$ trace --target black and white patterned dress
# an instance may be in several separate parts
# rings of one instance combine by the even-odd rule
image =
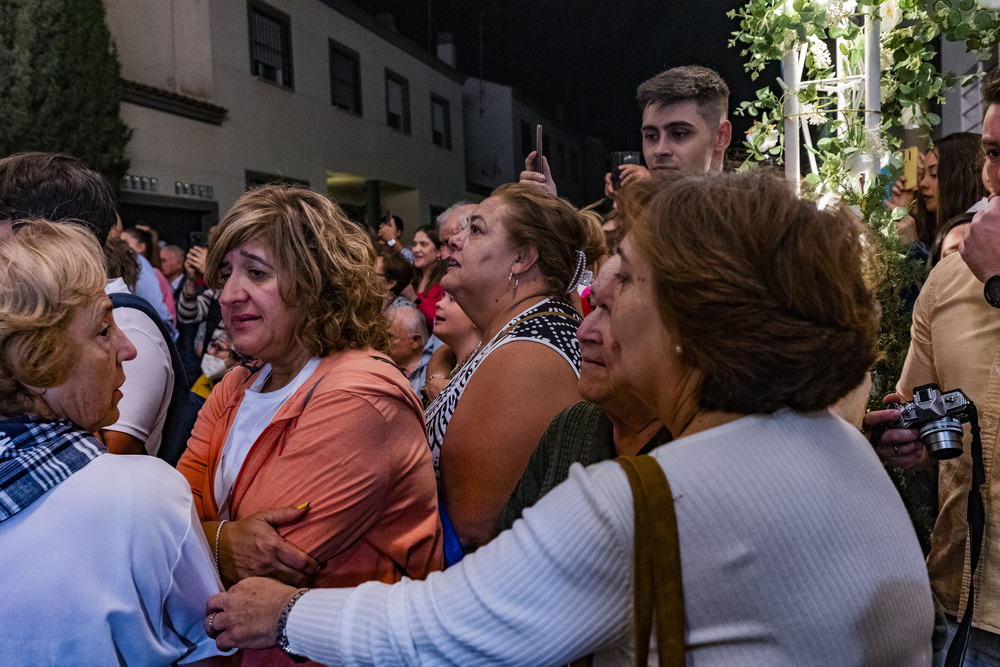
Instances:
[[[582,359],[575,333],[582,319],[570,303],[562,299],[546,298],[511,319],[491,341],[479,347],[438,396],[425,410],[429,444],[432,450],[435,471],[439,476],[439,462],[441,446],[447,427],[464,390],[475,371],[491,353],[503,345],[515,341],[532,341],[545,345],[560,354],[579,376]]]

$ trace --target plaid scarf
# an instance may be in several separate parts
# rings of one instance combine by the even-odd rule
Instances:
[[[93,434],[84,431],[68,420],[45,421],[34,417],[15,417],[0,420],[0,522],[9,519],[107,450]]]

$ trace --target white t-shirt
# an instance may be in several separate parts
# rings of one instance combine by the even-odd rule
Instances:
[[[143,441],[147,453],[155,456],[160,446],[163,426],[173,390],[174,375],[168,346],[155,323],[144,313],[136,309],[127,307],[113,309],[113,316],[116,323],[136,349],[136,358],[122,363],[126,378],[121,388],[123,396],[118,405],[120,416],[116,423],[105,428],[131,435]],[[129,292],[123,280],[118,278],[108,282],[105,290],[107,294]]]
[[[153,457],[104,454],[95,459],[15,516],[0,524],[0,569],[3,575],[3,602],[0,606],[0,665],[168,665],[176,661],[191,662],[219,654],[214,641],[207,637],[202,626],[207,597],[222,590],[201,524],[195,515],[192,496],[186,480],[166,463]]]
[[[216,469],[214,484],[216,504],[220,509],[218,515],[220,519],[229,519],[229,496],[248,453],[253,445],[284,403],[313,373],[321,362],[319,357],[309,360],[294,378],[285,386],[267,393],[261,391],[271,371],[270,364],[265,365],[252,384],[246,391],[230,429]]]

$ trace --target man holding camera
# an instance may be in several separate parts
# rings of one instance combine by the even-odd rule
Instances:
[[[982,550],[974,578],[976,597],[966,664],[1000,664],[1000,578],[995,576],[1000,564],[1000,475],[992,470],[993,460],[1000,449],[1000,311],[1000,292],[991,300],[990,282],[1000,284],[1000,233],[1000,200],[995,199],[970,223],[962,252],[944,258],[930,274],[914,307],[911,342],[896,394],[885,396],[886,403],[910,400],[915,387],[935,382],[943,393],[961,389],[978,407],[986,477],[982,490],[986,513]],[[941,665],[966,607],[970,581],[969,530],[967,516],[968,499],[972,481],[971,434],[965,433],[961,457],[937,461],[929,455],[916,429],[896,428],[900,410],[888,409],[869,413],[865,418],[866,429],[889,426],[876,445],[877,454],[890,466],[906,470],[937,470],[939,514],[934,525],[927,565],[933,592],[948,621],[948,639],[935,654],[935,665]],[[1000,170],[1000,67],[987,74],[982,86],[984,107],[983,144],[994,182]],[[990,274],[985,295],[982,279]]]

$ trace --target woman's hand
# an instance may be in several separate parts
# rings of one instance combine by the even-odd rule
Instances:
[[[194,246],[187,253],[184,264],[184,269],[188,282],[196,281],[199,276],[204,274],[207,254],[207,248],[200,246]]]
[[[320,568],[319,562],[307,553],[289,542],[278,534],[276,527],[302,520],[308,511],[308,504],[298,508],[292,507],[259,511],[242,519],[228,522],[223,526],[219,542],[219,558],[220,572],[225,583],[233,583],[252,576],[264,576],[274,578],[294,586],[304,586]]]
[[[253,577],[239,582],[226,592],[214,595],[208,599],[204,624],[207,636],[215,639],[220,650],[228,650],[232,648],[262,649],[276,646],[277,628],[280,616],[285,606],[298,590],[272,579]]]
[[[543,154],[542,158],[543,164],[543,172],[534,171],[536,151],[532,151],[527,157],[525,161],[525,170],[520,173],[519,180],[519,184],[524,184],[533,185],[552,195],[557,196],[557,187],[553,180],[547,158]]]

